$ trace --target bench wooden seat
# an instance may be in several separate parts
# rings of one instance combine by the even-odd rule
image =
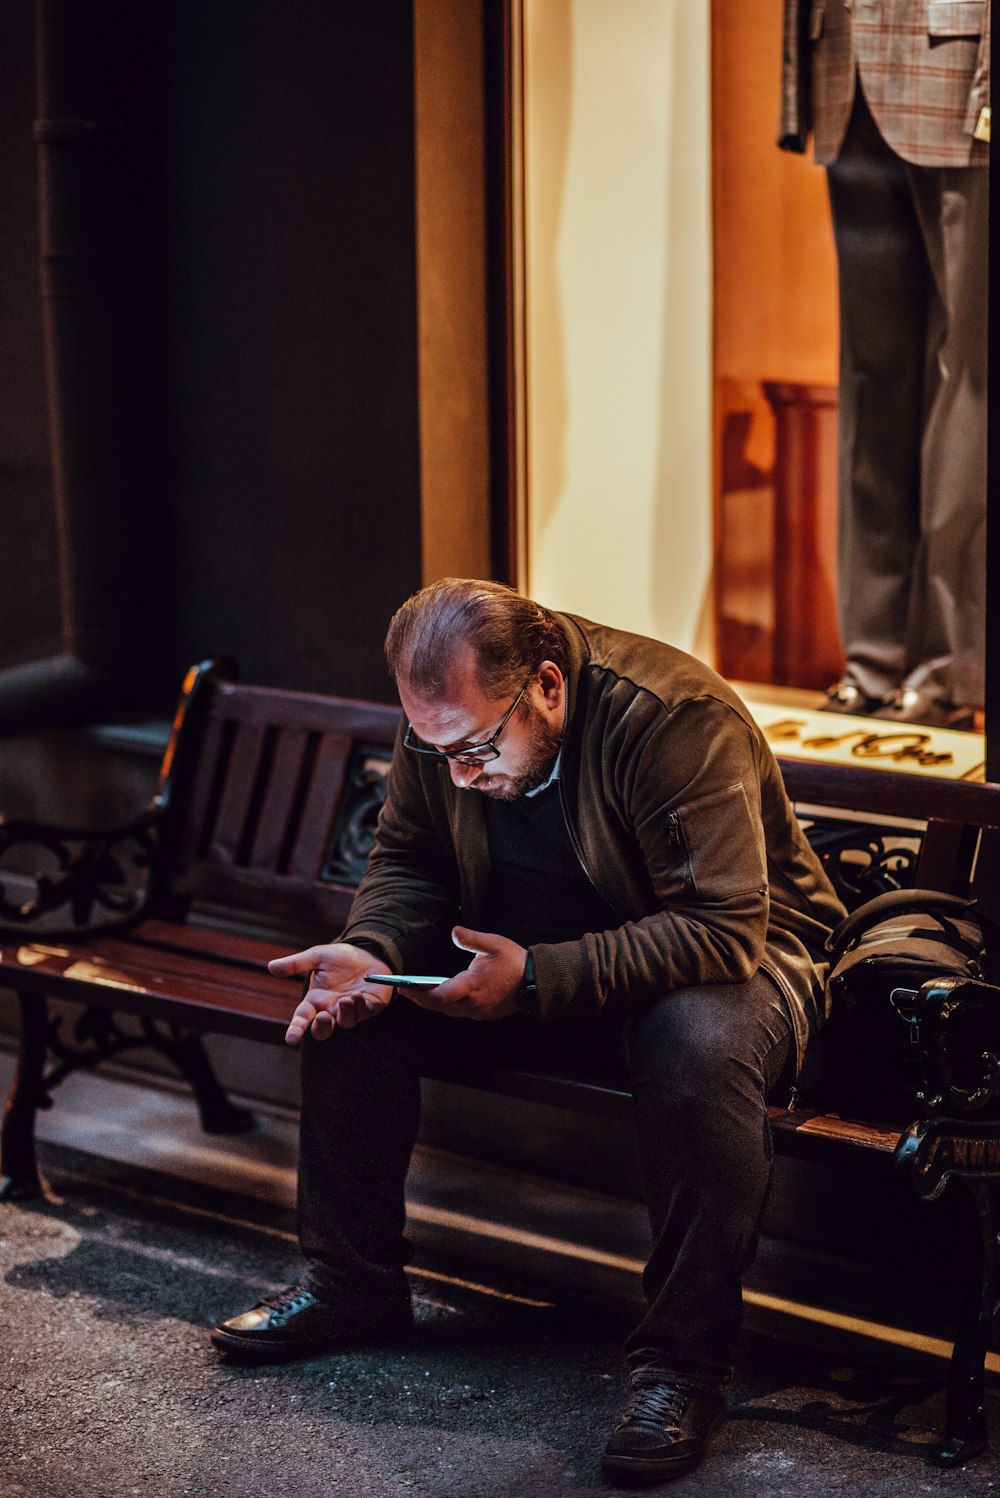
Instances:
[[[232,1034],[260,1040],[280,1041],[299,997],[294,987],[266,972],[267,960],[287,953],[287,944],[207,931],[150,919],[130,934],[104,933],[88,940],[85,948],[57,942],[3,943],[1,963],[5,976],[17,975],[18,988],[27,993],[96,1005],[120,1014],[143,1015],[194,1030]]]
[[[334,933],[342,924],[369,848],[399,714],[389,706],[238,684],[207,661],[188,673],[153,803],[133,823],[104,832],[0,822],[0,981],[18,994],[22,1024],[18,1074],[7,1105],[2,1138],[4,1200],[24,1199],[41,1191],[34,1153],[34,1114],[66,1074],[140,1046],[154,1046],[172,1060],[193,1085],[205,1128],[220,1131],[248,1128],[251,1116],[224,1096],[202,1047],[201,1034],[214,1031],[280,1045],[300,989],[266,973],[267,959]],[[984,1448],[984,1366],[1000,1284],[1000,1126],[961,1119],[849,1119],[830,1111],[770,1109],[775,1149],[799,1160],[842,1164],[853,1170],[890,1172],[924,1199],[934,1200],[952,1178],[975,1199],[980,1232],[969,1244],[968,1292],[950,1369],[947,1428],[937,1460],[954,1466]],[[854,771],[786,760],[781,764],[793,801],[808,807],[908,819],[921,826],[914,883],[977,897],[986,915],[1000,916],[1000,787],[958,783],[860,768]],[[455,1071],[442,1064],[437,1079],[610,1119],[630,1116],[631,1097],[615,1080],[525,1067]],[[885,830],[869,823],[860,838],[818,824],[817,846],[840,887],[874,894],[892,878],[893,858],[881,869],[864,865]],[[70,1035],[50,1003],[82,1007]]]

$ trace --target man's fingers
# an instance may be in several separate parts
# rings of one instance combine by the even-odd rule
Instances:
[[[447,992],[444,984],[433,990],[400,988],[400,992],[418,1007],[435,1011],[446,1016],[458,1018],[479,1018],[475,1005],[471,1003],[463,988],[455,994],[450,985],[459,983],[457,978],[449,981]]]
[[[336,1025],[333,1015],[325,1010],[320,1010],[316,1015],[311,1024],[310,1029],[313,1038],[318,1041],[326,1040],[331,1036]]]
[[[452,933],[452,943],[461,949],[479,954],[490,954],[498,951],[504,939],[492,933],[479,932],[462,926],[454,926]]]
[[[287,1044],[297,1046],[308,1032],[316,1040],[327,1040],[336,1028],[349,1029],[384,1010],[389,1001],[384,991],[370,991],[342,992],[335,995],[310,989],[310,994],[317,993],[316,1001],[307,994],[297,1007],[287,1028],[285,1038]]]
[[[304,999],[296,1009],[286,1031],[285,1040],[288,1045],[297,1046],[309,1031],[316,1040],[328,1039],[339,1021],[331,1010]]]
[[[313,970],[318,964],[322,955],[322,948],[314,947],[309,949],[271,960],[267,963],[268,970],[271,974],[281,977],[300,976]]]
[[[418,1007],[435,1010],[441,1010],[445,1005],[441,997],[442,985],[432,989],[399,985],[397,991],[404,997]]]
[[[418,1007],[460,1017],[462,1006],[467,1007],[469,979],[467,970],[443,982],[433,989],[408,987],[401,985],[397,991]]]
[[[348,1028],[354,1019],[344,1020],[345,1011],[342,1003],[338,1006],[336,1014],[329,1009],[309,1004],[299,1006],[286,1030],[285,1043],[291,1046],[298,1046],[308,1032],[316,1040],[327,1040],[339,1023]]]
[[[296,1010],[286,1030],[285,1039],[286,1044],[297,1047],[316,1015],[315,1006],[300,1005]]]

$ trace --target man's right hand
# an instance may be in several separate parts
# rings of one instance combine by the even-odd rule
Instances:
[[[390,973],[391,969],[377,957],[347,943],[334,943],[315,947],[268,962],[268,971],[279,977],[310,976],[309,988],[297,1007],[287,1029],[285,1039],[287,1044],[297,1047],[308,1030],[316,1040],[327,1040],[337,1026],[347,1029],[383,1011],[392,998],[393,989],[364,983],[364,975],[370,972]]]

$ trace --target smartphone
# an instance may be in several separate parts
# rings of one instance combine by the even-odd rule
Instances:
[[[383,974],[379,973],[370,973],[365,975],[364,981],[389,986],[406,986],[426,988],[435,987],[447,981],[445,977],[440,976]]]

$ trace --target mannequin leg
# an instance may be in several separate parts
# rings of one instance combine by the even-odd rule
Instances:
[[[840,158],[827,169],[838,261],[841,347],[838,494],[838,582],[840,622],[847,663],[847,678],[875,699],[899,686],[909,666],[907,643],[911,582],[919,535],[920,472],[927,301],[929,275],[921,232],[904,165],[879,136],[859,88]]]

